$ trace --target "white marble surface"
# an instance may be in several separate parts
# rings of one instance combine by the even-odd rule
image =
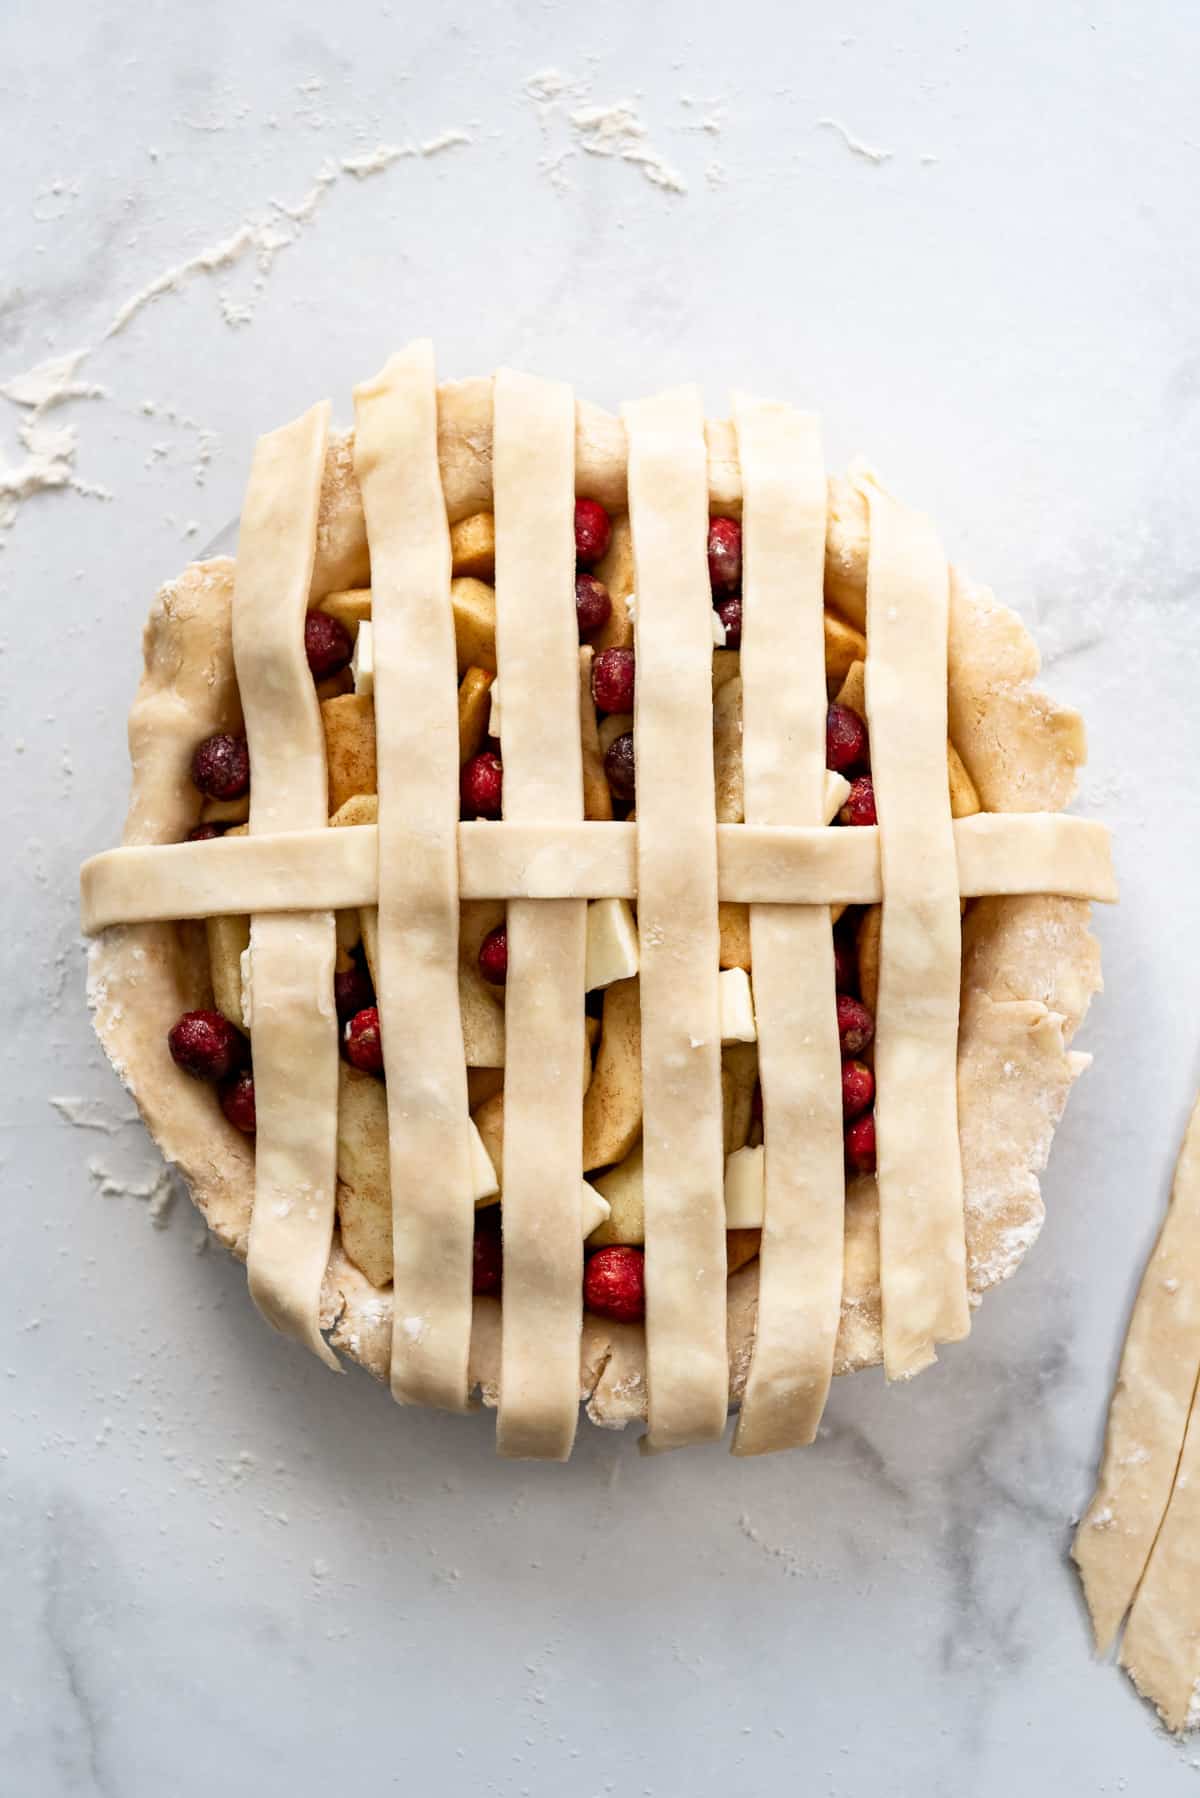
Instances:
[[[89,345],[77,379],[103,387],[41,420],[77,431],[76,476],[112,499],[59,490],[22,505],[0,558],[9,847],[5,972],[0,1514],[0,1791],[26,1798],[196,1798],[336,1790],[591,1797],[596,1794],[1181,1794],[1194,1791],[1200,1747],[1167,1741],[1116,1670],[1093,1663],[1065,1547],[1092,1477],[1117,1344],[1197,1078],[1198,431],[1196,27],[1171,0],[1126,7],[744,4],[718,18],[689,5],[230,5],[159,8],[67,0],[6,19],[0,381]],[[701,375],[714,411],[735,381],[821,407],[835,457],[860,448],[943,524],[950,548],[1035,622],[1055,690],[1086,707],[1093,746],[1084,804],[1117,825],[1124,905],[1100,920],[1108,985],[1085,1030],[1097,1064],[1073,1097],[1045,1187],[1049,1222],[1019,1279],[988,1302],[970,1341],[906,1391],[868,1375],[838,1385],[816,1450],[755,1465],[701,1452],[643,1462],[629,1438],[585,1430],[566,1470],[498,1464],[491,1422],[398,1413],[364,1376],[335,1380],[259,1324],[237,1266],[209,1251],[185,1201],[157,1228],[130,1186],[154,1187],[157,1165],[93,1043],[84,1014],[74,892],[78,858],[116,839],[125,796],[124,718],[151,591],[234,518],[254,434],[328,391],[345,417],[350,386],[407,335],[431,331],[454,374],[512,361],[573,380],[600,402]],[[584,155],[561,107],[540,117],[522,84],[549,65],[588,85],[571,108],[630,99],[685,193],[654,185],[638,163]],[[105,338],[120,308],[167,270],[222,244],[232,266],[193,271]],[[356,178],[344,161],[458,129],[472,140]],[[18,466],[20,409],[0,401],[4,454]],[[95,1100],[88,1130],[52,1109],[53,1096]],[[855,153],[827,118],[888,157]]]

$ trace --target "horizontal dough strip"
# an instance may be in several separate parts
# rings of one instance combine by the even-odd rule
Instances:
[[[88,860],[81,873],[81,923],[86,935],[117,925],[269,911],[349,909],[378,903],[376,826],[361,826],[108,850]],[[459,824],[460,897],[464,898],[636,898],[636,823],[589,822],[548,825],[486,822]],[[964,898],[1042,894],[1112,903],[1117,897],[1108,828],[1097,821],[1055,813],[980,814],[954,821],[960,892]],[[717,826],[720,898],[733,903],[876,904],[882,897],[877,828],[768,827],[736,824]]]

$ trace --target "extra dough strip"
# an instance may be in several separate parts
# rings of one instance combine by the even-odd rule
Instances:
[[[379,376],[356,389],[356,470],[362,491],[371,552],[376,735],[379,797],[376,979],[387,1081],[394,1273],[391,1390],[399,1402],[467,1409],[474,1219],[467,1090],[458,991],[458,740],[455,633],[450,597],[451,555],[436,452],[436,392],[432,344],[418,341],[390,359]]]
[[[626,405],[629,503],[637,595],[635,717],[647,1318],[648,1446],[656,1450],[721,1437],[727,1416],[726,1287],[718,987],[717,862],[712,738],[711,597],[706,560],[708,505],[701,405],[693,388]]]
[[[765,1201],[755,1345],[732,1449],[741,1455],[812,1443],[828,1396],[842,1300],[844,1245],[844,1167],[841,1080],[831,916],[824,906],[753,904],[750,919],[759,1070],[764,1105]],[[826,710],[823,609],[826,486],[817,418],[736,395],[734,409],[744,494],[742,682],[745,809],[747,824],[820,826],[824,821]]]
[[[960,1339],[969,1332],[961,1159],[957,1123],[957,1056],[961,947],[959,888],[946,774],[949,575],[943,552],[929,522],[864,479],[870,518],[867,609],[866,699],[877,807],[883,900],[875,1054],[882,1316],[885,1369],[889,1380],[916,1375],[935,1358],[936,1344]]]
[[[502,1351],[497,1446],[501,1455],[564,1460],[571,1451],[578,1419],[582,1286],[581,1193],[586,902],[581,898],[511,899],[507,911],[508,964],[504,1090]],[[497,659],[504,694],[501,751],[504,766],[503,817],[522,823],[583,820],[578,631],[574,601],[574,412],[571,388],[503,370],[495,378],[494,450]]]
[[[284,914],[258,911],[251,916],[250,952],[256,1116],[255,1196],[248,1241],[248,1284],[255,1304],[274,1327],[298,1339],[335,1370],[340,1366],[321,1334],[318,1319],[320,1290],[331,1247],[335,1213],[338,1041],[333,992],[335,929],[332,911],[315,909]],[[323,826],[326,820],[326,762],[319,703],[305,653],[304,622],[315,549],[318,506],[329,419],[328,402],[258,442],[242,512],[232,613],[233,648],[251,760],[250,837]]]
[[[370,907],[378,901],[376,826],[362,825],[272,837],[118,848],[92,857],[82,872],[82,928],[89,935],[116,924],[161,921],[273,910]],[[560,825],[467,823],[458,828],[460,896],[465,899],[637,897],[636,825],[591,822]],[[1108,830],[1098,821],[1060,814],[980,814],[954,821],[961,896],[1045,894],[1111,903],[1116,897]],[[882,896],[877,829],[717,826],[719,897],[732,901],[813,905],[878,903]]]
[[[1149,1670],[1157,1615],[1156,1590],[1164,1568],[1178,1557],[1176,1505],[1182,1506],[1180,1487],[1171,1495],[1187,1428],[1194,1460],[1200,1424],[1187,1422],[1200,1369],[1200,1101],[1191,1116],[1175,1174],[1170,1205],[1156,1245],[1145,1270],[1128,1329],[1109,1414],[1105,1450],[1095,1494],[1077,1532],[1072,1552],[1081,1574],[1099,1652],[1107,1652],[1150,1562],[1156,1577],[1147,1572],[1131,1618],[1125,1649],[1139,1683],[1156,1678]],[[1175,1519],[1171,1529],[1159,1530],[1165,1514]],[[1200,1623],[1200,1601],[1188,1623]],[[1200,1544],[1200,1522],[1192,1539]],[[1193,1673],[1200,1673],[1200,1654]]]

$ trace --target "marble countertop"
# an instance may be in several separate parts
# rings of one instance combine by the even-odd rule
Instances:
[[[208,1798],[339,1789],[592,1798],[599,1794],[1082,1794],[1195,1792],[1200,1746],[1166,1739],[1117,1670],[1094,1663],[1066,1546],[1093,1476],[1118,1343],[1197,1080],[1200,591],[1200,297],[1194,228],[1196,30],[1175,5],[973,8],[748,2],[718,22],[683,4],[315,7],[310,1],[163,10],[65,0],[11,16],[0,86],[9,130],[0,287],[3,747],[12,857],[5,887],[3,1417],[0,1421],[0,1792],[24,1798]],[[327,392],[346,418],[351,386],[406,337],[427,332],[450,374],[514,363],[569,378],[600,403],[700,376],[716,412],[735,383],[821,408],[833,461],[860,449],[942,524],[949,547],[1036,627],[1050,686],[1087,712],[1092,756],[1081,806],[1115,824],[1123,906],[1099,918],[1107,984],[1080,1041],[1097,1059],[1072,1098],[1044,1187],[1048,1222],[1020,1277],[984,1305],[970,1340],[908,1389],[869,1374],[838,1384],[814,1451],[747,1464],[715,1451],[641,1460],[634,1438],[585,1429],[565,1469],[498,1463],[491,1419],[401,1413],[361,1374],[337,1380],[263,1327],[243,1280],[170,1186],[93,1041],[83,1007],[75,880],[80,856],[117,840],[127,783],[124,726],[142,620],[155,586],[228,529],[256,434]],[[40,364],[82,351],[53,375],[75,395],[47,410]]]

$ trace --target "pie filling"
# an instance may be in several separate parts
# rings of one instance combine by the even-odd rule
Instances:
[[[251,1292],[266,1317],[336,1366],[330,1340],[389,1375],[397,1399],[465,1408],[475,1387],[500,1406],[500,1452],[562,1458],[571,1448],[581,1386],[599,1422],[647,1416],[651,1448],[714,1438],[740,1401],[734,1452],[754,1453],[813,1440],[833,1371],[883,1358],[889,1378],[908,1378],[969,1329],[969,1300],[1015,1265],[1041,1219],[1035,1175],[1081,1059],[1065,1047],[1099,979],[1083,901],[1115,898],[1106,832],[1061,814],[1084,752],[1079,720],[1028,686],[1037,658],[1017,621],[950,571],[932,529],[864,474],[827,484],[816,418],[738,395],[731,425],[707,426],[692,388],[627,405],[619,422],[576,402],[568,388],[511,373],[438,390],[430,345],[413,344],[356,392],[356,440],[329,438],[327,405],[259,441],[236,561],[164,595],[146,637],[147,674],[130,722],[135,792],[123,846],[83,870],[84,928],[102,931],[95,998],[102,1037],[163,1141],[249,1262]],[[168,992],[212,1001],[164,1016]],[[224,1143],[207,1152],[202,1091]]]
[[[637,901],[601,898],[588,904],[585,1086],[582,1175],[590,1188],[583,1295],[585,1309],[624,1323],[644,1318]],[[575,506],[575,607],[579,632],[585,817],[600,820],[635,819],[633,574],[628,520],[583,497]],[[382,1039],[373,981],[372,915],[339,911],[333,1000],[341,1026],[337,1215],[345,1254],[375,1286],[392,1281],[392,1217]],[[492,1295],[502,1292],[503,1013],[508,944],[501,902],[474,901],[461,908],[460,961],[464,1046],[480,1167],[473,1290]],[[376,771],[370,588],[328,595],[306,614],[305,650],[322,708],[332,826],[376,820]],[[454,625],[459,674],[460,819],[500,819],[503,808],[502,726],[496,666],[494,515],[482,511],[461,521],[452,532]],[[758,1258],[763,1210],[762,1099],[758,1076],[748,905],[720,906],[722,1132],[726,1161],[727,1273]],[[168,1047],[180,1069],[211,1084],[226,1118],[251,1137],[256,1129],[249,988],[250,918],[234,915],[206,922],[215,1010],[185,1013],[169,1034]],[[835,946],[845,1157],[851,1174],[875,1170],[873,1043],[881,906],[836,907]],[[743,538],[739,519],[711,516],[706,547],[713,602],[714,770],[719,822],[744,822],[740,656]],[[864,691],[866,637],[828,608],[824,620],[826,686],[825,763],[838,804],[830,823],[848,827],[876,825]],[[191,764],[201,815],[188,841],[245,831],[252,774],[245,736],[221,733],[197,743]],[[948,786],[953,817],[973,816],[983,808],[962,760],[947,742]]]

